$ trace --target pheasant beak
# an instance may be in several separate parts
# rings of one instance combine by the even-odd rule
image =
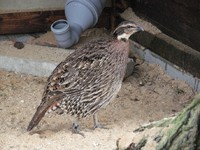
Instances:
[[[145,30],[141,27],[139,26],[135,29],[138,31],[143,31]]]

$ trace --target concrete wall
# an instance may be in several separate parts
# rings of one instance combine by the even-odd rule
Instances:
[[[51,10],[60,9],[64,9],[64,5],[67,0],[0,0],[0,13],[17,12],[29,11],[40,10]]]

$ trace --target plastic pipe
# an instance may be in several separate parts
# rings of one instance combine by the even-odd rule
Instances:
[[[51,30],[54,34],[55,37],[59,45],[64,48],[68,48],[77,43],[79,40],[81,33],[87,29],[93,27],[97,23],[99,15],[100,15],[105,5],[106,0],[68,0],[65,5],[65,15],[67,19],[68,20],[58,20],[54,22],[51,26]]]

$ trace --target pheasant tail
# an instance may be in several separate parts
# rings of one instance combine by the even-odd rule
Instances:
[[[65,94],[59,91],[55,91],[57,92],[53,92],[46,94],[45,95],[41,103],[38,107],[35,114],[34,115],[28,126],[27,131],[33,130],[32,129],[36,126],[37,126],[40,121],[44,116],[46,112],[54,106],[58,106],[56,105],[62,100],[65,95]]]
[[[37,127],[37,125],[43,117],[47,111],[50,107],[50,106],[47,107],[43,105],[40,105],[37,109],[37,110],[29,124],[27,130],[28,131],[32,130],[36,125]]]

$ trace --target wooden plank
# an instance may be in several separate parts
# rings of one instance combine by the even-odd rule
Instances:
[[[166,34],[171,36],[174,38],[179,40],[197,50],[200,51],[200,5],[199,0],[166,0],[146,0],[144,1],[137,1],[136,6],[134,9],[137,13],[138,11],[140,16],[141,15],[146,17]]]
[[[105,27],[103,28],[110,29],[111,27],[111,14],[112,12],[111,7],[105,7],[102,12],[100,16],[99,17],[97,24],[94,26],[100,28]]]
[[[142,45],[148,49],[149,49],[160,56],[164,58],[170,62],[178,66],[187,72],[191,73],[195,77],[200,78],[200,52],[195,50],[190,47],[185,45],[162,33],[157,35],[154,35],[150,33],[143,31],[145,32],[139,32],[130,37],[132,38],[131,39]]]
[[[5,34],[22,33],[26,33],[41,32],[46,31],[50,29],[50,25],[56,20],[61,19],[65,19],[64,11],[62,10],[57,10],[53,11],[47,11],[29,12],[23,12],[15,13],[1,14],[0,17],[0,34]]]
[[[0,14],[0,34],[10,34],[25,33],[29,33],[42,32],[50,30],[50,27],[53,22],[59,19],[66,19],[65,17],[64,10],[55,10],[51,11],[46,11],[28,12],[8,13],[4,14]],[[111,14],[110,8],[104,8],[103,12],[102,13],[96,26],[97,27],[105,27],[109,28],[110,26],[110,12]]]

